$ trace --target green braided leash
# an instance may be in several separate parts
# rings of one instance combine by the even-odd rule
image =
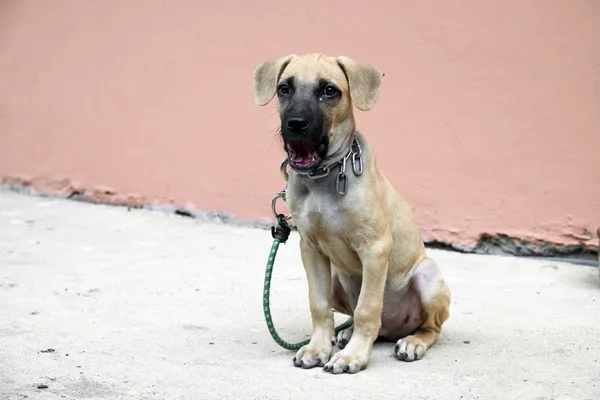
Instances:
[[[271,228],[271,232],[274,240],[270,251],[265,274],[263,297],[263,309],[266,322],[269,332],[277,344],[288,350],[297,350],[309,343],[309,339],[298,343],[288,343],[280,337],[275,328],[273,322],[270,309],[270,289],[273,266],[280,243],[285,243],[289,236],[291,230],[282,213],[277,216],[277,225]],[[353,325],[353,319],[351,316],[347,321],[335,328],[336,335],[340,331]]]

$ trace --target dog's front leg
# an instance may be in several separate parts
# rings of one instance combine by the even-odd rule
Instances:
[[[309,301],[313,327],[312,336],[310,342],[299,350],[293,360],[295,367],[311,368],[317,366],[322,366],[329,360],[333,347],[332,342],[334,335],[334,323],[333,314],[330,304],[331,264],[329,259],[308,244],[305,240],[301,239],[300,245],[302,260],[306,272],[309,290]]]
[[[377,243],[372,243],[357,252],[361,261],[363,274],[361,287],[357,305],[354,314],[354,329],[350,340],[343,350],[335,354],[325,366],[325,370],[337,374],[342,372],[355,373],[366,368],[370,357],[373,344],[377,337],[381,326],[381,316],[383,305],[383,297],[387,276],[388,262],[392,241],[391,236],[385,234],[384,238],[379,238]]]

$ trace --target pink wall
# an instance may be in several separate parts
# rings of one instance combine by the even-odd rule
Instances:
[[[274,104],[260,109],[253,105],[252,74],[255,65],[271,57],[315,51],[349,56],[375,65],[387,73],[379,102],[371,112],[357,112],[358,125],[374,145],[380,166],[415,207],[426,237],[471,244],[482,233],[499,233],[562,244],[598,244],[591,234],[600,223],[600,3],[594,1],[518,0],[483,2],[468,0],[428,2],[416,1],[230,1],[48,1],[4,0],[0,2],[0,177],[6,183],[27,183],[51,193],[84,187],[105,199],[184,204],[193,203],[197,209],[231,212],[244,219],[269,220],[271,195],[284,187],[277,168],[284,155],[273,136],[277,123]]]

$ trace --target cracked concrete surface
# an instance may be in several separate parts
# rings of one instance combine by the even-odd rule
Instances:
[[[439,341],[420,362],[402,363],[392,357],[393,343],[376,343],[369,368],[359,374],[334,376],[317,369],[303,370],[292,367],[293,353],[279,348],[270,337],[263,320],[261,300],[264,267],[271,242],[269,231],[204,222],[162,213],[27,196],[0,191],[0,399],[333,399],[462,399],[600,399],[600,286],[597,268],[552,262],[429,250],[440,265],[453,291],[451,314]],[[299,255],[297,234],[293,232],[289,243],[280,249],[273,278],[272,309],[276,326],[287,341],[305,340],[310,330],[305,278]]]

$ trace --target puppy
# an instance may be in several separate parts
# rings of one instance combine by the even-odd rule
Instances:
[[[378,338],[397,342],[394,352],[399,360],[408,361],[420,360],[438,338],[443,324],[449,316],[450,291],[436,263],[428,258],[411,207],[394,189],[375,163],[375,157],[364,136],[356,130],[352,105],[363,111],[371,109],[377,101],[382,83],[383,74],[376,68],[345,57],[331,57],[321,54],[308,54],[300,56],[291,55],[266,62],[256,67],[254,74],[255,104],[265,106],[276,94],[281,122],[281,133],[290,168],[286,197],[287,204],[301,238],[300,244],[301,256],[308,282],[308,294],[313,328],[310,342],[298,351],[293,361],[295,366],[306,368],[320,366],[333,373],[355,373],[367,368],[374,341]],[[354,316],[354,325],[334,336],[333,310]],[[334,344],[342,349],[334,354]]]

